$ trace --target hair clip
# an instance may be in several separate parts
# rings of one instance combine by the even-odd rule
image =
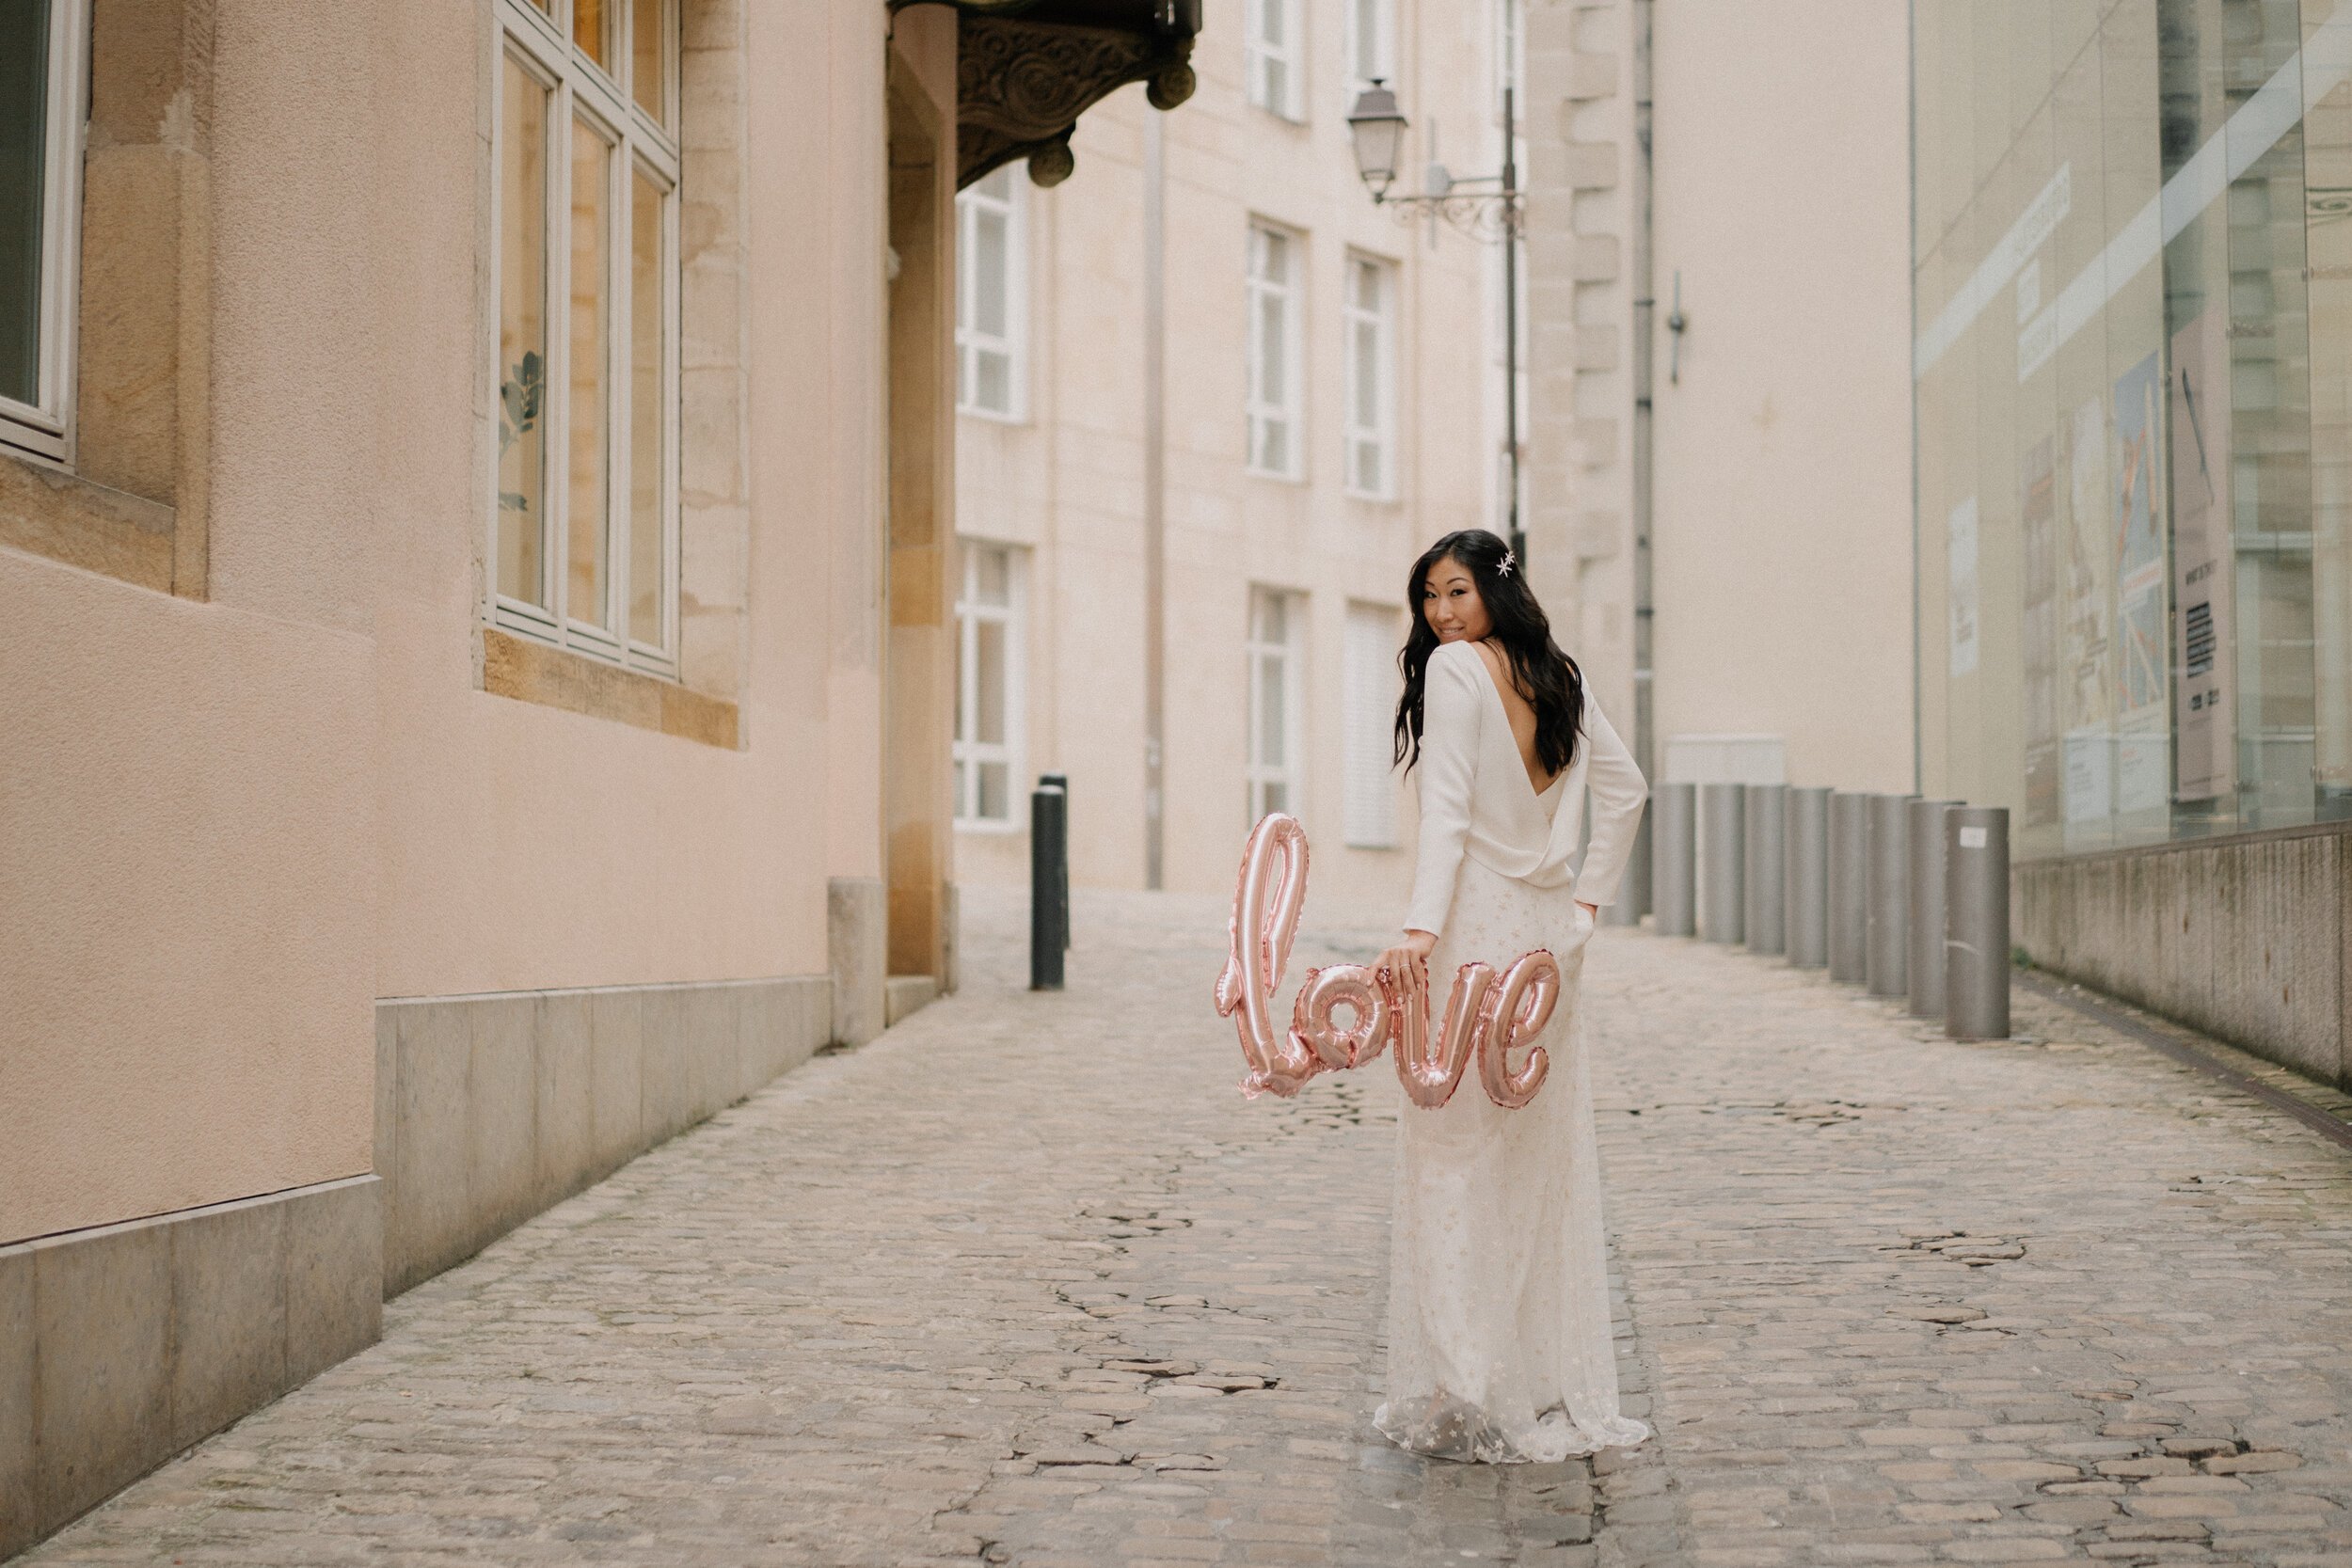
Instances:
[[[1514,550],[1507,549],[1498,568],[1499,574],[1506,578],[1511,576],[1516,564],[1516,555]]]

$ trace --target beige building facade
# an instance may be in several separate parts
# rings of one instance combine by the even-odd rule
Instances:
[[[1406,572],[1422,547],[1450,529],[1502,526],[1501,250],[1490,241],[1373,202],[1357,171],[1344,117],[1372,76],[1388,81],[1413,120],[1406,190],[1438,154],[1465,176],[1501,166],[1500,99],[1518,13],[1510,5],[1439,7],[1414,0],[1253,0],[1216,11],[1192,57],[1200,87],[1180,115],[1152,118],[1133,95],[1111,101],[1080,126],[1078,173],[1050,192],[998,179],[964,192],[957,518],[961,548],[958,863],[964,882],[1027,882],[1029,792],[1041,773],[1068,778],[1073,879],[1081,886],[1229,890],[1248,827],[1270,809],[1299,816],[1315,851],[1312,898],[1402,915],[1413,832],[1410,788],[1390,767]]]
[[[0,97],[10,178],[0,237],[0,1554],[56,1528],[168,1455],[374,1338],[382,1301],[836,1040],[859,1041],[954,978],[951,806],[955,189],[1008,158],[1062,170],[1076,114],[1125,81],[1181,103],[1194,21],[1184,7],[1072,4],[1018,24],[843,0],[438,0],[387,9],[236,0],[41,0],[7,9]],[[1083,74],[1063,62],[1049,104],[995,103],[959,57],[1032,58],[1075,19],[1092,29]]]
[[[1529,16],[1530,234],[1534,418],[1529,437],[1531,555],[1539,592],[1563,606],[1604,704],[1639,715],[1626,729],[1651,777],[1911,790],[1915,777],[1908,243],[1909,45],[1905,11],[1866,0],[1807,0],[1768,7],[1689,6],[1641,0],[1538,0]]]

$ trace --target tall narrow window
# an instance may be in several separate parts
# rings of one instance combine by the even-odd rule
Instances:
[[[1024,415],[1025,262],[1025,187],[1010,165],[989,175],[959,194],[957,329],[960,409],[1010,420]]]
[[[962,580],[957,605],[957,703],[952,761],[957,820],[967,824],[1011,827],[1013,783],[1018,770],[1017,742],[1021,725],[1021,588],[1018,553],[1009,546],[967,542],[962,546]]]
[[[1300,326],[1296,282],[1299,244],[1295,235],[1264,225],[1252,225],[1249,233],[1248,283],[1248,468],[1271,477],[1296,478],[1300,473],[1299,408]]]
[[[1298,40],[1303,0],[1248,0],[1246,44],[1247,94],[1251,103],[1285,119],[1297,119],[1302,117],[1299,74],[1303,54]]]
[[[1358,85],[1375,79],[1389,80],[1394,78],[1394,28],[1395,0],[1346,0],[1349,32],[1347,46],[1350,74]]]
[[[658,674],[675,674],[677,290],[676,0],[499,0],[506,45],[500,75],[497,259],[498,483],[493,521],[493,618],[501,627]]]
[[[1249,820],[1253,823],[1269,812],[1297,813],[1301,803],[1298,760],[1301,751],[1301,653],[1303,608],[1297,595],[1256,587],[1251,592],[1249,637],[1248,647],[1248,786]]]
[[[1348,260],[1344,317],[1346,380],[1345,483],[1350,492],[1383,500],[1393,495],[1393,385],[1392,269],[1388,263],[1353,256]]]
[[[66,458],[72,384],[72,345],[87,73],[83,61],[87,0],[0,0],[0,449]]]
[[[1376,605],[1350,604],[1346,616],[1343,689],[1344,833],[1350,847],[1386,848],[1396,844],[1396,786],[1392,775],[1392,727],[1400,679],[1396,657],[1401,640],[1399,613]]]

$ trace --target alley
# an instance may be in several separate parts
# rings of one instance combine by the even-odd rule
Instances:
[[[2044,1561],[2351,1564],[2352,1164],[2295,1122],[2041,1001],[2020,1002],[2021,1041],[1955,1046],[1822,979],[1725,950],[1609,931],[1587,967],[1629,1409],[1658,1423],[1652,1446],[1588,1466],[1470,1468],[1413,1461],[1374,1436],[1395,1082],[1381,1070],[1318,1082],[1294,1102],[1242,1101],[1232,1034],[1208,1009],[1225,913],[1216,900],[1083,895],[1070,991],[1021,991],[1020,909],[971,895],[963,990],[860,1051],[822,1057],[389,1307],[384,1342],[178,1460],[29,1555],[25,1562],[905,1564],[1785,1564]],[[1293,963],[1369,950],[1375,933],[1323,930]]]

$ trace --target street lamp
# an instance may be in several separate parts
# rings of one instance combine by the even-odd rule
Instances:
[[[1346,117],[1359,172],[1375,204],[1392,207],[1407,222],[1424,213],[1435,214],[1476,239],[1500,239],[1504,250],[1506,396],[1506,449],[1509,471],[1508,534],[1513,551],[1525,554],[1520,515],[1520,455],[1518,383],[1518,251],[1523,211],[1517,181],[1514,88],[1507,86],[1502,90],[1503,153],[1499,175],[1456,178],[1434,162],[1427,170],[1428,190],[1414,195],[1391,196],[1406,119],[1384,79],[1373,78]]]

